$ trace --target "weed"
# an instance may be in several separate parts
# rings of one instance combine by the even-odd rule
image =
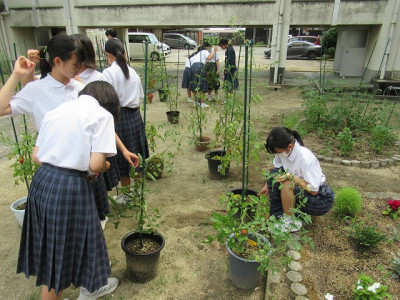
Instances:
[[[376,248],[381,241],[385,239],[385,236],[378,230],[377,230],[376,226],[370,226],[362,224],[356,223],[352,228],[348,236],[355,242],[357,249],[364,252]]]
[[[380,154],[386,145],[390,145],[394,142],[395,138],[393,134],[391,129],[382,125],[376,125],[376,126],[372,128],[371,133],[372,133],[371,140],[371,147],[376,153]]]
[[[355,188],[351,187],[344,187],[337,192],[335,196],[335,205],[334,209],[338,216],[342,218],[347,217],[345,216],[355,217],[362,207],[362,201],[360,193]]]

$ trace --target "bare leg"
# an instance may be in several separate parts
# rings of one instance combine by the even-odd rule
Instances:
[[[60,299],[61,295],[62,295],[62,291],[59,291],[57,295],[55,292],[55,289],[51,289],[49,293],[48,288],[47,286],[42,286],[42,300],[56,300]]]
[[[121,177],[120,183],[121,181],[121,186],[127,186],[131,184],[131,182],[130,177]]]
[[[191,98],[191,94],[192,94],[190,89],[187,89],[187,94],[188,98]]]
[[[293,190],[293,183],[289,180],[287,180],[282,183],[281,196],[282,205],[284,213],[291,216],[292,214],[291,209],[295,207],[296,199]]]

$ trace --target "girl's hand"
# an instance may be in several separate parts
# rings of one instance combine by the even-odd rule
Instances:
[[[28,75],[32,73],[35,67],[35,63],[33,62],[32,62],[23,56],[20,56],[16,61],[14,67],[13,73],[15,74],[21,79]]]
[[[124,153],[122,153],[124,157],[128,162],[131,166],[136,167],[134,168],[138,167],[139,163],[139,157],[135,154],[131,152],[128,150],[124,151],[122,152]]]
[[[279,176],[276,176],[275,179],[279,182],[281,183],[287,180],[293,180],[294,176],[293,174],[292,176],[292,174],[288,172],[288,173],[283,174]]]
[[[260,196],[262,194],[266,195],[267,197],[269,192],[267,182],[257,195]]]
[[[218,48],[218,46],[214,46],[213,50],[216,52],[217,52]]]
[[[30,61],[35,63],[36,64],[40,62],[40,55],[38,50],[34,49],[29,49],[27,52],[27,57]]]

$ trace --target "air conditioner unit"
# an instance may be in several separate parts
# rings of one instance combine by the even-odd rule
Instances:
[[[8,8],[7,1],[2,0],[4,1],[2,1],[0,0],[0,14],[8,14],[9,12]]]

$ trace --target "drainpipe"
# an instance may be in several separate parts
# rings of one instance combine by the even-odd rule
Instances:
[[[396,0],[395,3],[395,8],[393,12],[392,17],[389,33],[388,39],[388,43],[387,48],[385,52],[383,61],[383,65],[380,76],[380,79],[384,79],[386,70],[388,57],[390,53],[391,46],[393,37],[394,28],[396,24],[398,16],[400,4],[400,0]]]
[[[2,37],[4,44],[6,52],[6,54],[9,58],[11,62],[12,60],[12,59],[9,42],[8,39],[5,28],[5,24],[3,16],[3,14],[0,14],[0,24],[2,31]],[[11,68],[12,70],[12,65]]]
[[[277,31],[276,44],[276,53],[275,57],[278,58],[277,62],[275,63],[274,70],[274,78],[273,83],[276,84],[277,84],[279,63],[280,56],[281,40],[281,35],[283,23],[283,10],[284,6],[282,2],[284,1],[282,0],[280,0],[279,5],[278,25]]]
[[[79,33],[78,30],[77,26],[74,26],[73,18],[72,13],[71,7],[75,6],[73,0],[64,0],[64,6],[66,17],[66,30],[68,35],[73,34]]]

